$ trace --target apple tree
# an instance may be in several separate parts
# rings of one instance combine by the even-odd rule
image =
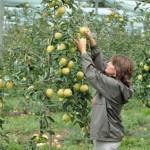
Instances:
[[[137,84],[139,92],[138,97],[139,95],[139,97],[143,102],[146,107],[150,107],[150,59],[148,54],[145,54],[145,59],[139,63],[138,68],[139,68],[138,71],[137,80],[138,78]]]
[[[75,124],[78,124],[87,134],[89,127],[89,104],[91,97],[88,84],[86,80],[80,64],[80,55],[73,40],[79,35],[84,36],[84,25],[88,22],[84,19],[84,14],[72,0],[43,0],[42,9],[37,10],[34,14],[29,17],[32,9],[28,9],[28,4],[24,6],[22,14],[26,21],[22,22],[18,18],[15,20],[19,21],[11,27],[5,37],[4,68],[4,74],[12,78],[14,82],[17,94],[24,97],[24,108],[38,116],[39,116],[39,122],[40,128],[38,143],[44,133],[49,133],[50,143],[51,146],[52,136],[54,133],[52,125],[55,121],[53,117],[53,110],[61,107],[61,109],[64,113],[62,120],[66,122],[71,121]],[[36,136],[31,139],[35,142]]]
[[[7,92],[8,93],[13,87],[13,81],[11,80],[7,80],[1,77],[3,76],[0,76],[0,77],[0,149],[7,149],[9,142],[9,138],[7,132],[3,130],[5,121],[5,110],[4,112],[5,103],[6,103],[4,98]]]

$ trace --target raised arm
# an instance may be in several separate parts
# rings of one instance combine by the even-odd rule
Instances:
[[[80,38],[82,39],[76,39],[76,42],[79,50],[81,54],[81,61],[83,69],[84,72],[87,79],[95,89],[105,97],[109,98],[114,96],[115,91],[119,91],[118,88],[118,84],[117,80],[114,79],[103,74],[101,70],[97,69],[91,58],[87,53],[86,48],[86,39],[84,38]]]
[[[96,41],[92,35],[91,31],[90,30],[90,29],[86,31],[85,34],[90,43],[91,53],[91,57],[93,61],[93,62],[95,65],[95,66],[97,69],[102,71],[103,72],[104,72],[106,65],[105,60],[104,62],[103,56],[101,50],[102,49],[98,49]]]
[[[105,97],[109,98],[107,99],[115,97],[115,94],[119,95],[118,94],[119,90],[119,86],[118,81],[111,77],[104,75],[100,70],[96,69],[94,64],[92,60],[88,54],[87,53],[83,53],[82,55],[81,53],[81,61],[83,69],[84,72],[87,79],[92,86],[94,88]]]

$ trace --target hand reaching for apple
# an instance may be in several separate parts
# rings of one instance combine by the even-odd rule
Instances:
[[[97,45],[96,40],[95,40],[91,31],[88,27],[83,27],[80,29],[80,33],[82,31],[82,34],[84,34],[89,42],[91,47],[95,47]],[[81,30],[81,29],[82,29],[83,30]]]
[[[96,41],[93,36],[92,33],[88,27],[88,30],[85,31],[86,38],[89,40],[91,47],[95,47],[97,45]]]
[[[81,38],[77,37],[79,38],[75,39],[76,44],[81,54],[87,53],[86,52],[86,38]]]
[[[93,47],[95,47],[97,45],[96,41],[93,37],[92,33],[88,27],[82,27],[81,26],[80,31],[81,34],[86,36],[86,38],[79,38],[79,37],[76,39],[75,40],[77,46],[81,53],[81,54],[86,53],[86,49],[87,41],[88,40],[90,42],[90,46]],[[87,40],[85,39],[87,38]]]
[[[90,40],[92,37],[93,39],[92,33],[88,27],[85,31],[85,34],[86,38]]]

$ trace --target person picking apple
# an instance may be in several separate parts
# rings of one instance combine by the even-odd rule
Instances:
[[[116,55],[112,57],[110,61],[106,63],[103,58],[102,52],[98,49],[96,41],[93,37],[91,32],[89,28],[89,30],[85,31],[86,38],[79,38],[75,39],[76,45],[80,52],[81,56],[81,62],[84,74],[87,80],[91,85],[92,87],[96,89],[96,93],[93,99],[92,111],[90,129],[90,137],[93,142],[93,150],[117,150],[121,143],[122,139],[124,135],[124,129],[122,123],[120,114],[124,104],[127,103],[133,92],[130,80],[132,76],[133,69],[133,65],[132,61],[128,57],[120,55]],[[87,44],[90,44],[91,50],[91,56],[87,52]]]

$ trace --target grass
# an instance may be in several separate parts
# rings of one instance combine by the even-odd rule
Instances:
[[[8,117],[4,120],[6,120],[5,130],[9,131],[7,132],[12,132],[20,134],[20,133],[23,134],[29,133],[35,131],[33,130],[38,130],[38,126],[39,126],[38,122],[38,118],[36,116],[32,115],[20,115],[22,116]]]
[[[144,107],[140,101],[133,99],[126,105],[125,106],[123,112],[122,110],[122,115],[123,121],[125,128],[125,137],[121,145],[120,150],[149,150],[150,148],[150,116],[150,109]],[[10,141],[9,145],[7,149],[10,150],[22,150],[24,149],[24,145],[27,140],[31,138],[34,133],[38,133],[39,127],[38,121],[38,117],[34,115],[30,114],[31,115],[12,116],[8,116],[5,118],[5,122],[4,131],[8,132],[9,138],[10,136]],[[67,124],[62,121],[62,117],[63,113],[60,112],[53,114],[53,118],[54,117],[56,121],[54,125],[53,126],[56,133],[56,135],[61,135],[61,139],[58,139],[58,143],[60,143],[63,147],[59,148],[62,150],[92,150],[92,144],[89,143],[83,136],[78,126],[74,126],[70,123],[67,123]],[[7,104],[9,106],[13,108],[9,108],[10,110],[19,109],[16,107],[20,107],[19,102],[20,101],[18,98],[8,99]],[[47,146],[43,147],[38,149],[44,150],[48,150]],[[58,148],[54,148],[51,150],[55,150]]]
[[[131,100],[124,108],[123,113],[122,111],[122,116],[125,128],[125,137],[123,140],[120,150],[149,150],[150,148],[150,132],[147,131],[150,131],[150,109],[147,108],[142,105],[141,101],[137,100]]]

